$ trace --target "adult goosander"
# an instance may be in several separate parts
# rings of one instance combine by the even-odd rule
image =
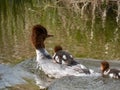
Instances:
[[[84,65],[80,64],[72,65],[74,66],[69,66],[61,64],[58,64],[54,63],[52,58],[45,48],[44,40],[45,42],[46,38],[51,37],[54,35],[49,35],[45,27],[42,26],[38,24],[39,25],[34,25],[32,29],[32,34],[31,36],[32,42],[36,50],[37,57],[36,58],[37,64],[37,68],[39,68],[41,70],[50,77],[59,78],[65,76],[71,76],[69,75],[76,76],[84,76],[87,75],[85,74],[89,72],[91,73],[89,69],[87,69]]]
[[[110,78],[120,79],[120,70],[114,69],[110,69],[109,63],[106,61],[102,61],[101,63],[101,67],[102,75],[105,76],[112,77]]]

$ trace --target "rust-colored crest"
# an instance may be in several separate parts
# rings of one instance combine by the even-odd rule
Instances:
[[[108,69],[109,69],[109,63],[106,61],[102,61],[101,63],[101,67],[104,69],[101,71],[104,71]]]
[[[60,45],[56,45],[54,48],[55,53],[56,52],[63,49],[62,48]]]
[[[45,28],[42,26],[38,24],[39,25],[34,25],[32,29],[32,35],[31,36],[32,42],[36,49],[40,48],[44,48],[45,47],[44,42],[44,41],[47,37],[48,36],[46,28]]]

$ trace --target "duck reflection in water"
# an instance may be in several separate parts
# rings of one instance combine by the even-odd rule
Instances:
[[[108,62],[106,61],[102,61],[101,64],[100,68],[102,72],[102,76],[105,77],[109,77],[117,79],[120,79],[120,70],[114,69],[110,69],[110,66]]]

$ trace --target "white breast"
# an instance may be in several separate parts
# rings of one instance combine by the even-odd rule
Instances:
[[[60,78],[61,77],[70,75],[75,76],[88,76],[88,75],[84,73],[82,69],[87,67],[83,66],[85,65],[79,64],[73,66],[69,66],[62,64],[53,63],[53,60],[51,59],[47,59],[45,56],[45,54],[48,54],[46,50],[44,48],[43,50],[39,51],[41,50],[36,50],[37,56],[36,60],[38,64],[37,63],[38,66],[37,67],[41,70],[45,72],[45,75],[46,73],[49,77]],[[90,75],[93,75],[93,71],[92,74]],[[44,50],[44,54],[43,52]]]

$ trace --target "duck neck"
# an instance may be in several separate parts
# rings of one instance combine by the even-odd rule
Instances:
[[[37,59],[36,57],[37,61],[38,61],[42,59],[52,59],[52,58],[45,48],[38,48],[40,49],[36,49]]]

